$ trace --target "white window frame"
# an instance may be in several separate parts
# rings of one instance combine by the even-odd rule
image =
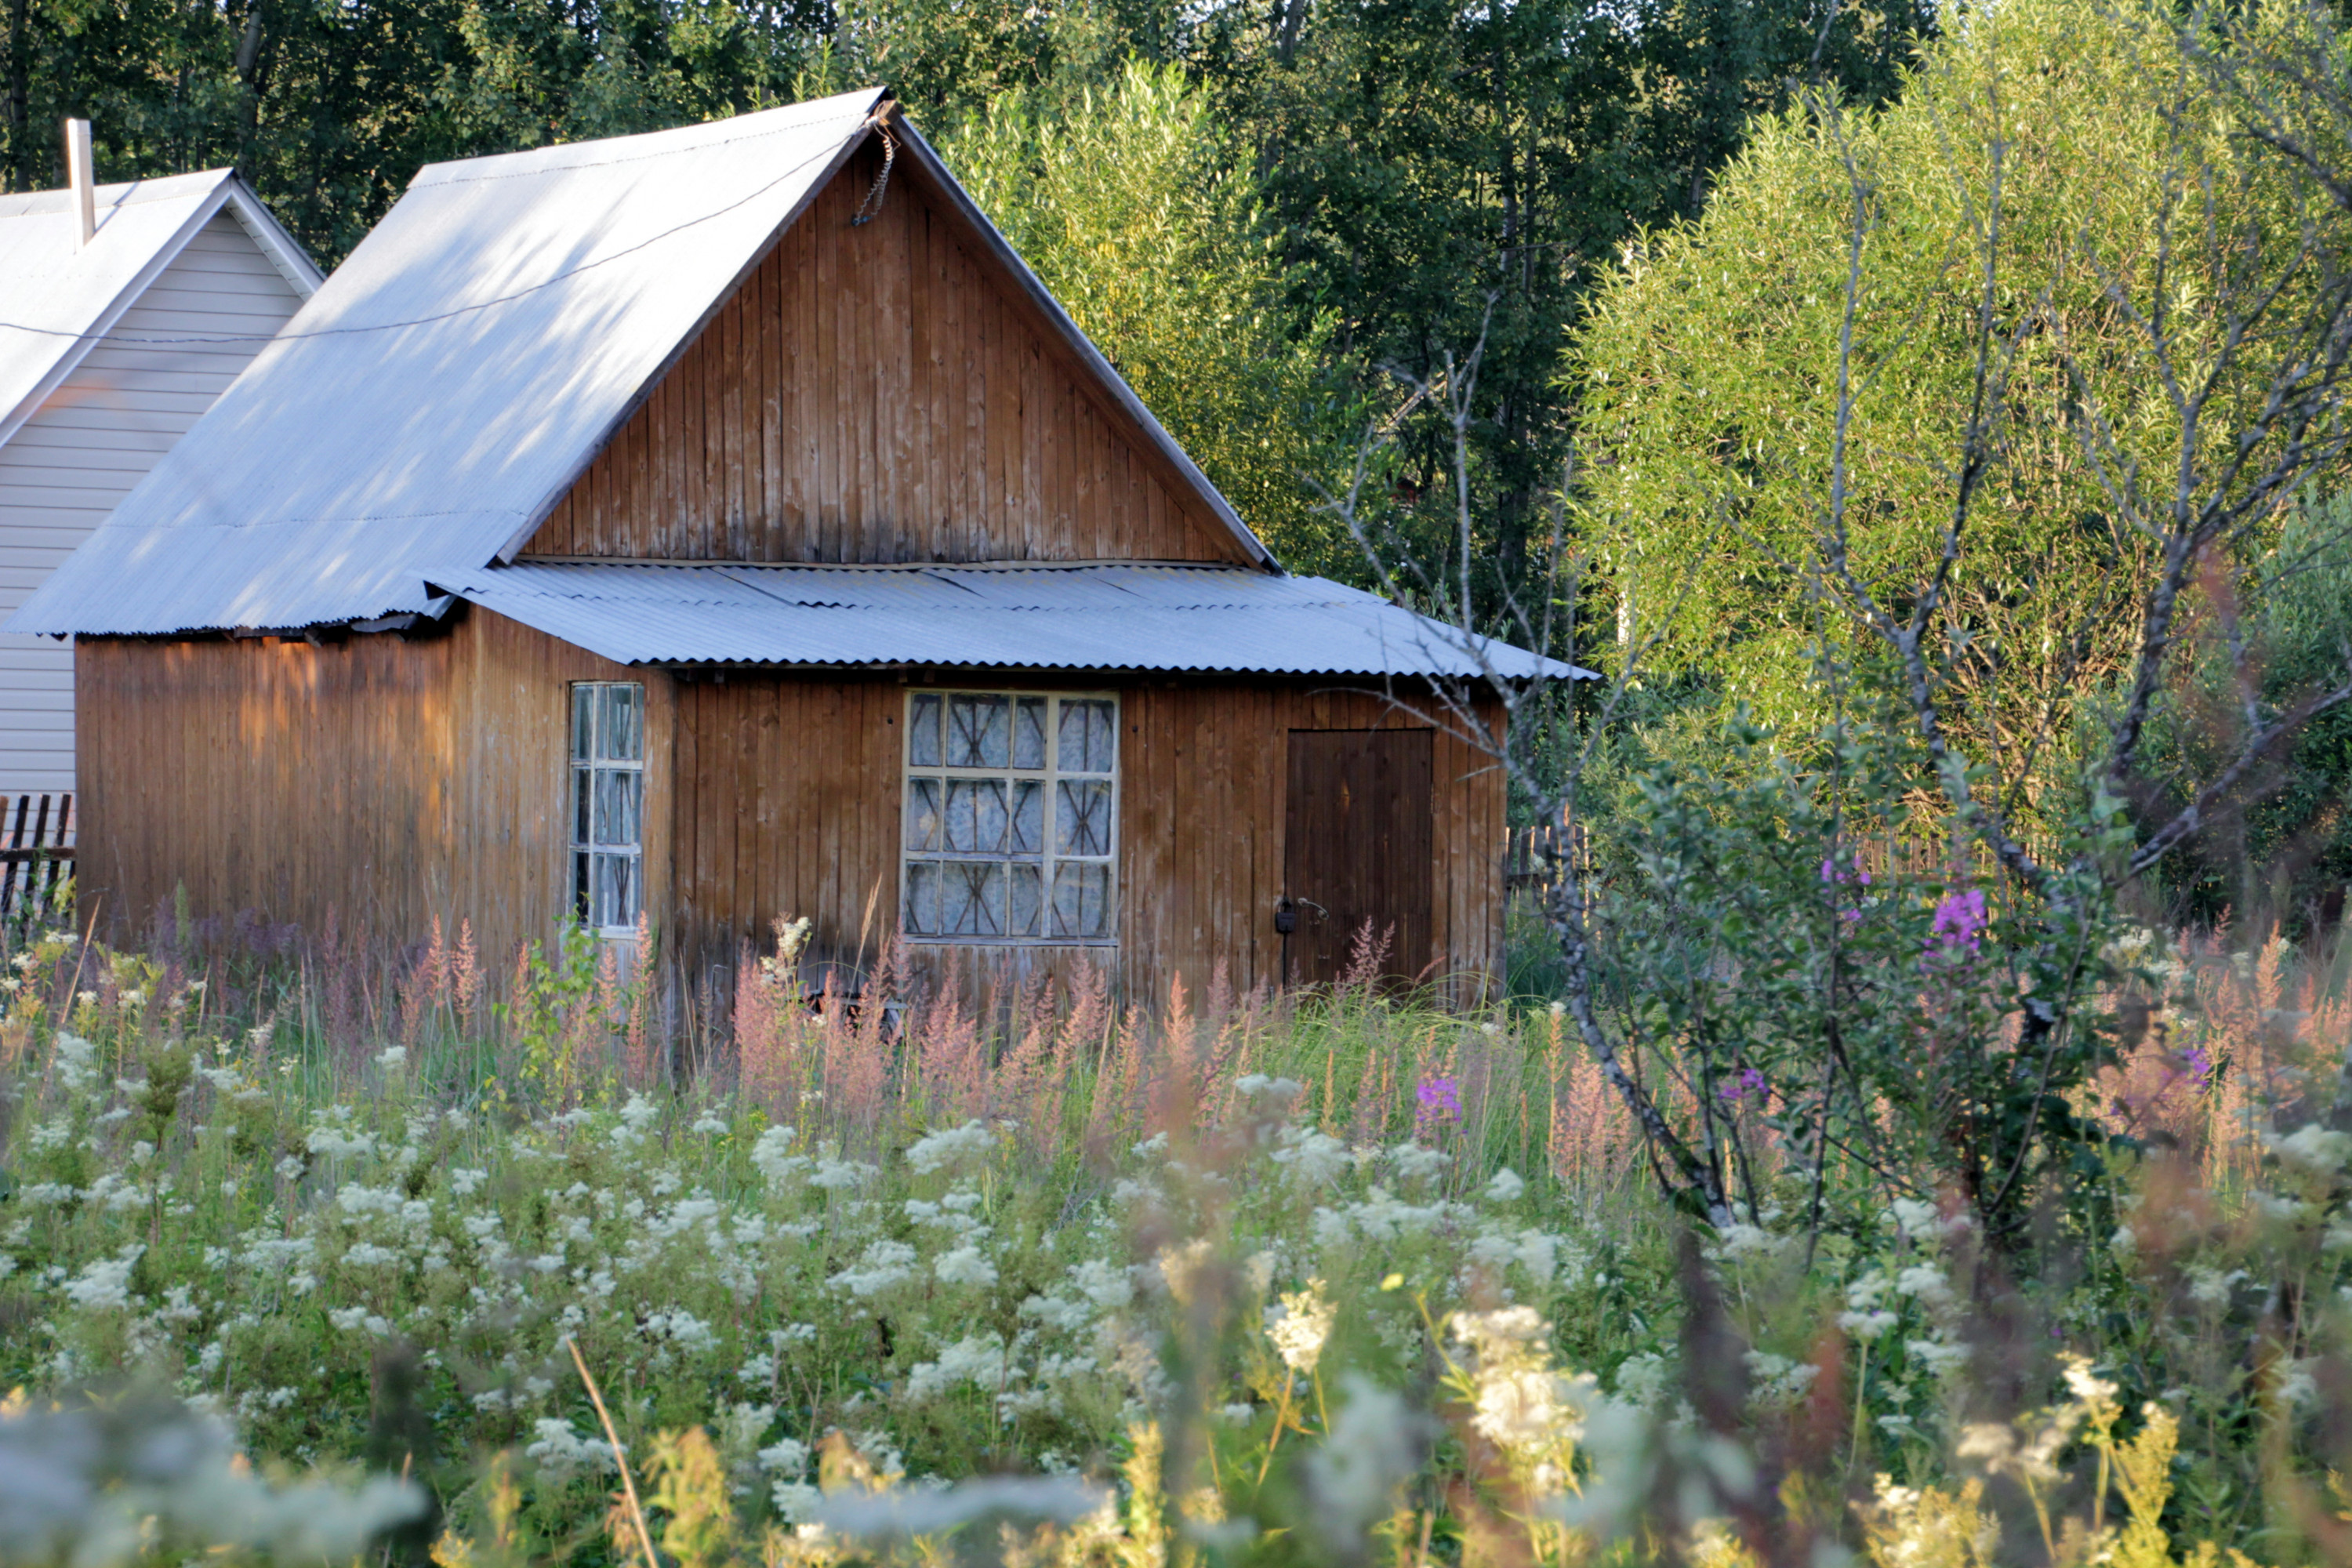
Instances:
[[[566,799],[568,903],[572,920],[609,938],[633,937],[645,905],[644,855],[647,712],[642,682],[572,682],[567,690],[567,791]],[[630,782],[635,796],[635,838],[600,839],[593,805],[598,776]],[[593,921],[598,859],[625,859],[628,870],[627,896],[618,921]],[[625,689],[635,693],[635,756],[611,756],[604,694]],[[584,742],[581,731],[584,714],[590,728]]]
[[[1021,948],[1055,947],[1114,947],[1118,943],[1123,769],[1119,761],[1122,705],[1117,691],[1024,689],[975,687],[910,687],[902,711],[898,932],[905,941],[920,944]],[[913,930],[912,873],[917,865],[978,862],[1037,866],[1040,884],[1039,931],[1034,934],[919,932]],[[1044,799],[1037,853],[949,850],[944,822],[932,847],[916,845],[917,783],[922,779],[1024,782],[1040,784]],[[915,758],[918,706],[925,700],[938,701],[942,727],[958,697],[998,698],[1008,702],[1008,765],[1002,767],[950,766],[944,736],[939,762],[919,763]],[[1055,850],[1061,784],[1065,782],[1108,782],[1108,851],[1102,855],[1068,855]],[[1104,931],[1093,937],[1053,934],[1053,897],[1056,868],[1065,862],[1105,867]],[[1111,752],[1108,772],[1065,771],[1060,767],[1058,738],[1065,703],[1104,702],[1109,707]],[[1043,768],[1010,766],[1010,726],[1018,726],[1016,703],[1024,700],[1046,701]],[[1011,887],[1008,879],[1005,908],[1011,909]]]

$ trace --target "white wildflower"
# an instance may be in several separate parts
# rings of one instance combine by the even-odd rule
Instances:
[[[1267,1332],[1283,1362],[1295,1372],[1312,1374],[1336,1321],[1336,1303],[1325,1295],[1323,1280],[1312,1278],[1304,1290],[1284,1293],[1278,1305],[1268,1309]]]
[[[535,1440],[525,1447],[524,1453],[553,1479],[560,1480],[581,1469],[602,1473],[616,1469],[613,1447],[602,1439],[580,1437],[564,1419],[542,1418],[534,1422]]]
[[[934,1271],[937,1278],[944,1283],[984,1287],[995,1285],[998,1279],[997,1270],[975,1246],[963,1246],[942,1254],[934,1261]]]
[[[884,1238],[869,1244],[856,1264],[832,1276],[828,1283],[858,1299],[868,1299],[911,1280],[918,1254],[913,1246]]]
[[[129,1282],[131,1271],[146,1248],[134,1243],[111,1258],[94,1260],[79,1275],[67,1281],[61,1289],[68,1299],[78,1305],[98,1310],[128,1307],[130,1300]]]
[[[1898,1294],[1917,1299],[1927,1305],[1937,1306],[1947,1304],[1952,1300],[1952,1292],[1943,1271],[1933,1265],[1923,1264],[1904,1268],[1897,1276],[1894,1287]]]
[[[974,1119],[955,1129],[933,1131],[908,1148],[906,1158],[910,1168],[918,1173],[927,1174],[958,1165],[972,1156],[984,1158],[995,1144],[995,1135],[981,1121]]]
[[[2284,1137],[2273,1135],[2267,1140],[2270,1150],[2284,1163],[2318,1176],[2332,1175],[2342,1170],[2352,1155],[2352,1133],[2338,1131],[2312,1122]]]
[[[827,1157],[817,1162],[814,1173],[809,1178],[812,1185],[825,1191],[847,1190],[866,1184],[879,1174],[878,1167],[861,1162]]]
[[[1290,1169],[1305,1183],[1318,1186],[1327,1184],[1347,1172],[1352,1160],[1342,1140],[1310,1128],[1285,1127],[1277,1136],[1277,1146],[1270,1156],[1276,1163]]]
[[[1098,1307],[1110,1310],[1123,1309],[1132,1300],[1134,1289],[1132,1278],[1127,1269],[1102,1259],[1087,1259],[1070,1269],[1070,1279],[1079,1293]]]
[[[1883,1310],[1850,1311],[1840,1313],[1837,1321],[1839,1326],[1855,1338],[1865,1342],[1876,1340],[1899,1321],[1897,1313]]]
[[[772,1473],[781,1473],[788,1479],[800,1477],[805,1470],[810,1452],[803,1443],[788,1437],[756,1451],[756,1462],[761,1470]]]
[[[625,1150],[635,1148],[643,1143],[660,1116],[660,1106],[641,1092],[633,1090],[619,1112],[620,1123],[610,1135],[615,1147]]]
[[[966,1337],[945,1348],[935,1360],[919,1363],[910,1371],[904,1393],[908,1401],[919,1403],[933,1399],[970,1384],[992,1393],[1010,1376],[1007,1352],[1001,1339],[992,1333]]]
[[[1444,1152],[1423,1147],[1411,1141],[1396,1145],[1388,1152],[1391,1165],[1400,1182],[1408,1184],[1438,1177],[1450,1162],[1450,1157]]]

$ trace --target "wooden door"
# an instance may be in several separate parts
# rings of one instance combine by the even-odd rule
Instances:
[[[1290,731],[1286,823],[1285,891],[1297,924],[1286,940],[1289,984],[1328,984],[1345,972],[1357,936],[1370,921],[1375,942],[1388,936],[1387,978],[1417,979],[1430,960],[1433,893],[1432,786],[1433,732],[1427,729]]]

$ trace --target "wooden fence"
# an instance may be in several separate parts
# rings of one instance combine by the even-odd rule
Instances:
[[[1856,844],[1853,862],[1869,876],[1879,880],[1939,878],[1982,884],[1997,897],[2006,890],[2002,870],[1990,851],[1975,840],[1963,841],[1957,853],[1949,838],[1894,840],[1872,839]],[[1592,871],[1591,846],[1586,834],[1573,824],[1559,820],[1509,829],[1507,838],[1504,872],[1506,897],[1540,907],[1545,894],[1565,871],[1589,878]],[[2025,847],[2041,864],[2053,864],[2064,850],[2057,842],[2038,837],[2028,839]]]
[[[74,795],[0,795],[0,919],[24,912],[45,913],[54,909],[63,884],[68,879],[75,853]]]
[[[1504,873],[1506,899],[1523,899],[1540,908],[1547,892],[1566,871],[1589,876],[1591,869],[1590,844],[1582,831],[1566,821],[1553,821],[1509,830],[1507,839]]]

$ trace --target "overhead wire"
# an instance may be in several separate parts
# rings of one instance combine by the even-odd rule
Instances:
[[[170,337],[122,335],[108,331],[74,331],[0,320],[0,328],[42,337],[142,345],[184,345],[281,342],[376,332],[427,325],[511,303],[648,248],[679,234],[724,216],[753,202],[819,162],[838,153],[838,147],[809,155],[760,186],[727,205],[664,229],[625,247],[572,267],[547,279],[506,294],[427,315],[397,321],[271,333],[217,334]],[[878,130],[885,139],[886,153],[882,175],[866,199],[877,205],[897,146],[886,125],[895,100],[884,102],[862,121],[857,130]],[[603,163],[586,163],[573,167],[599,167]],[[854,221],[866,222],[871,214]],[[611,163],[643,161],[625,159]]]

